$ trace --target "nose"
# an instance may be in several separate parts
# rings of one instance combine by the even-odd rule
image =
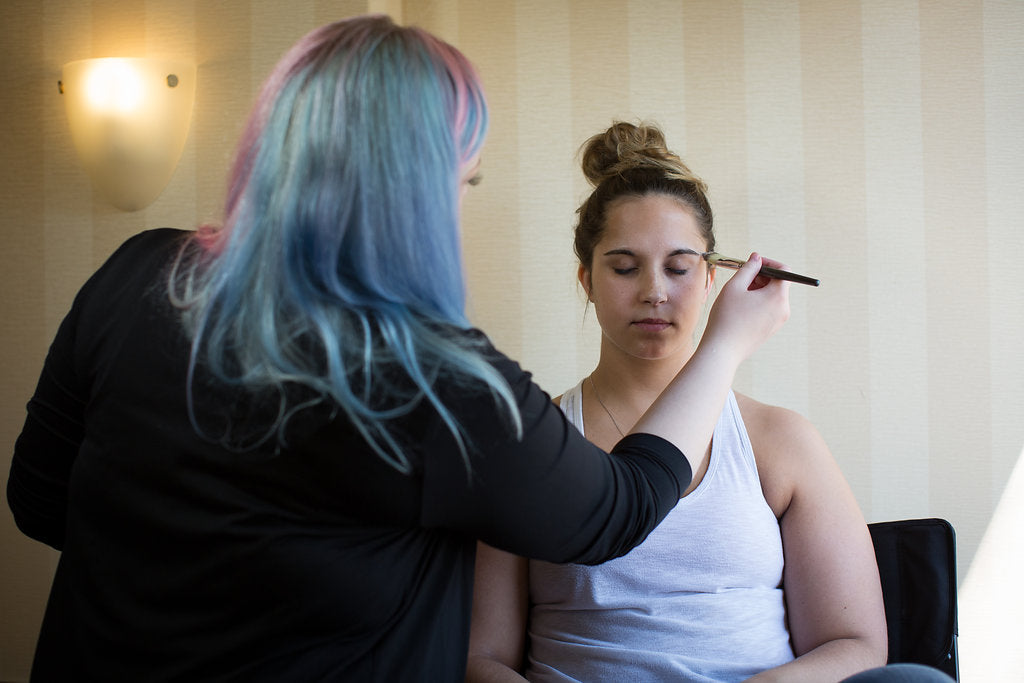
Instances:
[[[644,303],[656,306],[663,303],[667,300],[667,288],[663,278],[657,273],[653,273],[650,278],[645,289]]]

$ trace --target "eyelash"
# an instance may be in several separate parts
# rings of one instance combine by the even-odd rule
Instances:
[[[629,268],[613,268],[614,272],[619,275],[628,275],[639,270],[636,266]],[[666,268],[665,270],[671,274],[677,276],[683,276],[687,274],[689,270]]]

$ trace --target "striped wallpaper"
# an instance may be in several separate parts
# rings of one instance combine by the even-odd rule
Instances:
[[[165,225],[186,227],[217,218],[231,149],[258,85],[283,50],[314,25],[370,9],[425,27],[458,45],[481,69],[492,108],[492,131],[484,152],[484,181],[465,201],[464,239],[473,319],[554,394],[574,384],[596,361],[599,332],[576,287],[570,235],[575,208],[586,192],[575,154],[582,141],[617,118],[654,120],[663,126],[670,143],[710,185],[721,251],[740,256],[756,248],[822,280],[820,289],[793,287],[793,319],[742,370],[737,389],[805,413],[820,428],[870,520],[934,516],[950,519],[958,531],[964,679],[980,659],[971,643],[1022,598],[1002,591],[1003,606],[976,598],[975,584],[1009,585],[1010,558],[996,532],[1024,521],[1022,492],[1003,497],[1024,446],[1024,261],[1024,30],[1024,3],[1019,0],[525,0],[517,1],[137,0],[7,0],[0,9],[0,81],[7,96],[0,117],[0,283],[2,287],[0,437],[10,452],[48,343],[79,285],[121,240],[140,229]],[[147,210],[123,214],[94,196],[74,157],[56,84],[63,62],[112,54],[193,59],[199,68],[195,110],[185,154],[168,188]],[[7,512],[1,512],[0,680],[24,680],[56,555],[19,536]],[[10,456],[0,455],[3,482]]]

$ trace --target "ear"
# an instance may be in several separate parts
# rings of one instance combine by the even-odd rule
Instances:
[[[591,295],[592,289],[592,280],[590,271],[580,264],[578,268],[577,277],[587,296],[588,300],[592,301]]]

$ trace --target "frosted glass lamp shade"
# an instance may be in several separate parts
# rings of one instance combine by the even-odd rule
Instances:
[[[72,138],[78,155],[96,190],[114,206],[125,211],[136,211],[149,205],[162,191],[170,179],[180,158],[188,133],[195,94],[196,66],[171,61],[137,58],[102,58],[70,62],[63,66],[61,86]]]

